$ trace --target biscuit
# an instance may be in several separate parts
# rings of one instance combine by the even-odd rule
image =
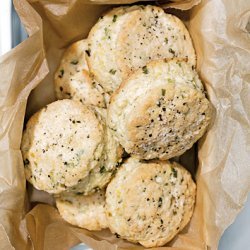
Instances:
[[[111,131],[108,127],[105,127],[104,146],[104,153],[103,157],[99,161],[99,165],[90,171],[89,175],[80,181],[75,187],[69,188],[66,192],[75,192],[80,193],[86,195],[96,192],[104,188],[108,184],[115,173],[117,168],[120,164],[122,160],[123,149],[114,137],[113,133]],[[105,109],[95,109],[99,115],[100,119],[102,119],[105,124],[106,120],[107,113]]]
[[[94,76],[97,81],[104,87],[107,92],[111,92],[117,88],[117,83],[121,81],[120,74],[120,70],[117,64],[115,54],[117,37],[119,33],[123,28],[122,23],[126,20],[127,16],[135,10],[139,8],[138,6],[132,6],[130,7],[121,7],[115,8],[99,18],[98,22],[93,26],[89,34],[88,39],[89,47],[87,59],[88,64],[91,72]]]
[[[99,107],[106,107],[105,100],[107,96],[104,91],[101,85],[94,80],[92,75],[89,72],[87,63],[85,58],[88,47],[87,40],[81,40],[74,43],[70,46],[66,50],[61,60],[59,67],[55,73],[54,80],[56,97],[59,99],[71,99],[79,101],[87,105],[91,105]]]
[[[117,63],[121,70],[123,80],[132,72],[137,69],[144,66],[147,63],[152,60],[178,58],[186,59],[192,66],[196,66],[196,57],[194,48],[189,33],[181,20],[175,16],[170,14],[166,14],[162,8],[149,5],[139,9],[135,13],[124,21],[122,32],[120,32],[117,41]]]
[[[166,58],[182,58],[188,60],[191,65],[195,67],[196,61],[195,53],[190,36],[184,24],[176,17],[166,13],[160,7],[150,6],[136,6],[115,8],[99,19],[97,23],[92,29],[88,37],[89,47],[89,55],[87,59],[90,70],[94,75],[98,82],[102,84],[107,91],[113,92],[130,73],[152,60]]]
[[[56,197],[56,205],[60,214],[63,218],[63,219],[72,224],[76,226],[90,230],[99,230],[107,228],[107,222],[105,212],[105,191],[101,191],[96,193],[88,196],[84,196],[80,194],[68,193]]]
[[[71,188],[76,185],[89,175],[94,168],[99,167],[105,156],[105,126],[102,121],[93,110],[83,105],[79,102],[65,99],[50,104],[33,115],[28,122],[23,135],[21,148],[24,162],[26,178],[35,188],[56,194]]]
[[[116,175],[109,184],[106,191],[106,213],[109,228],[112,232],[129,241],[142,244],[145,247],[151,247],[162,246],[168,242],[180,231],[187,225],[192,215],[195,201],[196,187],[188,171],[178,164],[173,162],[161,161],[141,162],[134,158],[130,158],[120,167]]]
[[[129,153],[139,158],[146,159],[152,159],[156,158],[163,159],[168,159],[182,154],[192,146],[205,132],[211,118],[212,109],[210,103],[204,93],[203,87],[198,75],[189,64],[184,61],[175,59],[169,61],[164,59],[151,62],[131,75],[112,96],[111,103],[108,109],[108,123],[118,141],[125,149]]]

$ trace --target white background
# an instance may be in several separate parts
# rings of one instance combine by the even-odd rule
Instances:
[[[10,50],[11,48],[11,6],[11,1],[9,0],[0,0],[0,55]]]

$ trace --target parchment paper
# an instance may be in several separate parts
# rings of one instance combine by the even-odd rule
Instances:
[[[15,0],[14,3],[18,13],[29,34],[29,38],[10,52],[0,58],[0,211],[0,249],[49,249],[68,249],[81,241],[98,250],[133,249],[143,249],[143,247],[116,238],[107,230],[99,232],[92,232],[74,227],[63,221],[54,207],[47,204],[38,204],[36,201],[53,204],[53,200],[45,194],[38,193],[31,188],[27,193],[20,147],[25,114],[27,118],[41,107],[55,100],[52,80],[55,69],[65,48],[72,42],[86,37],[90,28],[104,10],[111,7],[109,3],[130,3],[134,1],[46,0]],[[204,0],[199,4],[200,0],[178,1],[155,3],[184,10],[192,8],[189,12],[179,13],[185,19],[192,36],[197,53],[198,63],[198,70],[205,84],[209,97],[215,108],[216,115],[208,133],[200,142],[198,151],[199,165],[196,175],[198,190],[195,212],[189,225],[165,247],[154,249],[174,249],[178,250],[216,249],[220,236],[240,211],[250,189],[250,135],[249,120],[250,110],[249,106],[250,94],[250,36],[246,28],[250,15],[250,2],[245,0],[232,1],[220,0]],[[194,172],[195,160],[194,149],[179,159]],[[29,96],[27,110],[26,105]]]

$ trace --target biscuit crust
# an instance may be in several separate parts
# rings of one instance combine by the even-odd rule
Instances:
[[[178,18],[170,14],[166,14],[162,8],[155,6],[148,5],[143,8],[138,9],[133,15],[124,22],[123,27],[117,39],[117,62],[121,70],[123,80],[135,70],[142,67],[150,61],[152,60],[177,58],[186,59],[192,66],[196,66],[196,57],[191,38],[188,31],[182,21]]]
[[[165,13],[163,9],[155,6],[139,6],[115,8],[99,19],[97,23],[91,30],[88,38],[90,54],[87,58],[88,64],[97,81],[101,83],[108,92],[112,92],[116,90],[124,79],[135,70],[143,66],[151,60],[166,58],[179,58],[186,59],[192,66],[196,66],[196,57],[190,36],[184,24],[177,17]]]
[[[146,159],[152,159],[156,158],[163,159],[169,159],[182,154],[192,146],[205,132],[211,118],[212,111],[210,103],[204,93],[203,87],[198,75],[189,64],[182,60],[174,59],[172,60],[161,60],[153,61],[141,69],[138,70],[127,79],[113,95],[111,99],[111,103],[108,109],[108,123],[116,138],[121,144],[127,152],[139,158]]]
[[[168,242],[180,231],[186,226],[192,216],[195,200],[196,186],[187,170],[177,163],[166,161],[162,161],[140,162],[138,159],[130,158],[120,167],[117,173],[108,186],[106,192],[106,210],[108,225],[111,231],[132,242],[138,242],[145,247],[151,247],[162,246]]]
[[[56,205],[60,214],[63,218],[63,219],[72,224],[76,226],[90,230],[95,230],[93,231],[101,230],[107,228],[107,222],[105,212],[105,191],[102,190],[94,194],[88,196],[84,196],[80,194],[72,193],[66,193],[56,197]]]
[[[104,140],[105,128],[103,122],[98,117],[94,111],[78,102],[65,99],[50,104],[33,115],[28,122],[23,135],[21,148],[23,156],[25,169],[26,179],[38,189],[46,191],[50,193],[59,193],[78,184],[83,179],[88,176],[92,169],[99,166],[99,161],[103,159],[105,152]]]
[[[118,35],[123,28],[123,23],[129,15],[133,15],[134,11],[141,7],[137,6],[126,6],[113,9],[100,18],[91,30],[88,37],[89,49],[89,56],[87,57],[87,61],[91,72],[99,83],[101,83],[107,92],[112,92],[118,87],[121,80],[121,73],[119,68],[117,64],[117,59],[115,53],[117,45],[116,44]]]
[[[89,175],[80,181],[75,187],[69,188],[66,192],[76,192],[79,194],[88,195],[92,193],[97,192],[102,189],[106,187],[106,186],[114,175],[117,169],[117,166],[121,163],[122,159],[123,149],[119,143],[115,139],[113,134],[109,128],[105,125],[104,146],[104,152],[103,157],[99,159],[99,164],[95,168],[90,171]],[[95,108],[99,117],[99,119],[103,120],[104,125],[106,123],[107,115],[106,109]]]
[[[93,77],[89,72],[88,66],[86,60],[86,52],[88,49],[88,44],[86,38],[85,40],[81,40],[74,43],[67,48],[62,58],[59,66],[55,73],[54,80],[55,91],[57,99],[70,99],[74,100],[79,101],[87,105],[91,105],[102,108],[106,106],[105,99],[109,98],[105,93],[103,88]]]

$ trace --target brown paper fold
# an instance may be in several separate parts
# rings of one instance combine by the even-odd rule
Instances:
[[[72,42],[86,37],[90,28],[94,24],[101,13],[115,3],[131,3],[135,1],[119,1],[101,0],[95,1],[73,0],[14,0],[15,7],[25,27],[29,34],[29,38],[10,52],[0,58],[0,119],[1,123],[0,132],[0,161],[1,165],[0,176],[0,249],[68,249],[81,241],[98,250],[133,249],[144,249],[143,247],[118,239],[107,230],[99,232],[92,232],[71,226],[62,220],[56,209],[49,205],[42,204],[36,205],[37,201],[53,204],[53,200],[46,195],[33,189],[26,193],[25,179],[20,147],[26,104],[29,97],[26,113],[26,118],[43,106],[55,100],[53,89],[53,75],[64,49]],[[155,2],[163,4],[167,8],[172,7],[183,10],[192,9],[179,15],[184,16],[192,36],[197,53],[199,73],[205,84],[210,99],[216,111],[216,115],[208,133],[200,142],[198,151],[199,165],[196,175],[198,190],[195,212],[189,225],[165,247],[152,249],[180,249],[184,250],[205,249],[216,249],[221,235],[226,228],[234,219],[242,207],[250,188],[249,149],[250,135],[249,131],[250,67],[250,47],[249,34],[247,30],[250,14],[250,2],[243,0],[237,1],[215,0],[192,0],[182,1],[178,0],[170,2]],[[180,158],[180,161],[195,174],[195,148]]]
[[[184,1],[180,0],[174,0],[169,3],[163,3],[165,2],[160,0],[159,3],[164,9],[168,8],[172,8],[182,10],[188,10],[197,5],[202,1],[200,0],[188,0]]]
[[[30,36],[29,38],[10,52],[0,58],[0,79],[1,83],[0,108],[1,125],[0,130],[0,163],[1,167],[0,174],[0,229],[1,240],[0,248],[7,249],[12,249],[12,246],[18,249],[24,249],[27,244],[27,233],[23,230],[19,230],[19,226],[25,212],[25,178],[23,168],[22,158],[20,150],[20,142],[22,134],[26,103],[30,91],[44,78],[48,71],[43,49],[41,23],[41,17],[30,7],[28,3],[24,2],[19,7],[21,17],[25,13],[24,9],[30,13],[26,20],[22,18],[26,26]]]
[[[249,166],[250,154],[250,129],[249,125],[250,111],[249,105],[250,95],[250,35],[245,28],[250,20],[250,2],[242,0],[238,1],[215,0],[209,1],[203,1],[203,2],[193,10],[190,20],[190,30],[198,56],[198,67],[200,75],[206,84],[209,97],[213,104],[216,110],[216,114],[214,123],[206,137],[200,144],[199,155],[199,160],[200,164],[197,176],[198,190],[197,199],[202,201],[204,222],[203,227],[203,233],[206,237],[207,245],[215,250],[221,235],[226,228],[232,223],[236,216],[242,208],[250,188],[250,170]]]

